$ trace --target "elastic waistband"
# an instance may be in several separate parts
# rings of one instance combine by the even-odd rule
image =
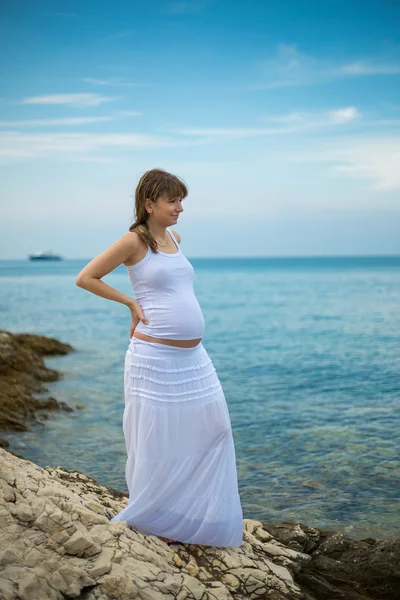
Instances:
[[[183,353],[187,355],[191,354],[193,355],[197,353],[202,351],[204,347],[201,341],[194,347],[186,347],[172,346],[155,342],[151,342],[139,339],[133,336],[131,339],[129,348],[137,349],[139,354],[146,353],[146,349],[148,350],[155,349],[159,352],[156,353],[163,356],[171,356]]]

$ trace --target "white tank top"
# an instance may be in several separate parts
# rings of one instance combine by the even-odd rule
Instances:
[[[154,254],[149,246],[147,252],[143,259],[137,263],[127,267],[135,298],[141,305],[145,318],[150,322],[146,325],[140,320],[134,330],[153,337],[177,340],[204,338],[205,324],[203,313],[193,290],[194,268],[183,254],[172,232],[167,230],[178,248],[178,252],[171,254],[159,251]]]

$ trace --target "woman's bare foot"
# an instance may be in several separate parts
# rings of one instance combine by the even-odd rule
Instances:
[[[167,543],[171,543],[176,541],[170,538],[159,536],[158,536],[161,540]]]

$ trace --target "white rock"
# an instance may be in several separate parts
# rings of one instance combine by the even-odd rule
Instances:
[[[225,549],[186,544],[175,548],[169,547],[155,536],[143,534],[123,521],[110,523],[110,519],[126,504],[126,498],[116,498],[110,490],[79,473],[70,473],[61,467],[43,469],[0,448],[0,462],[3,467],[0,473],[0,514],[2,546],[0,550],[0,600],[59,600],[77,597],[85,590],[85,600],[162,600],[169,597],[178,600],[231,600],[236,590],[245,590],[245,598],[251,600],[269,595],[279,589],[281,600],[300,600],[302,596],[300,589],[293,581],[291,566],[305,555],[290,550],[271,536],[258,521],[244,519],[244,539],[241,547]],[[289,564],[282,565],[282,559]]]

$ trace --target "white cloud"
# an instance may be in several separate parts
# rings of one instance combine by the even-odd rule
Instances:
[[[82,125],[113,120],[114,117],[110,116],[99,116],[97,117],[77,117],[65,118],[43,119],[35,119],[15,121],[0,121],[0,127],[6,128],[15,127],[30,127],[45,126],[43,127],[52,126],[69,126]]]
[[[105,86],[116,86],[137,87],[141,87],[149,85],[130,81],[119,78],[100,79],[92,78],[83,78],[82,81],[88,83],[92,85]]]
[[[392,57],[384,57],[380,59],[372,59],[349,62],[344,64],[330,59],[317,58],[299,51],[295,45],[280,44],[272,57],[258,62],[258,69],[263,81],[254,87],[264,89],[271,89],[283,87],[308,85],[320,83],[337,78],[361,76],[395,75],[400,73],[400,60]]]
[[[369,180],[372,182],[372,188],[378,190],[390,191],[391,190],[400,190],[400,140],[394,148],[387,144],[382,145],[364,146],[347,150],[337,158],[345,164],[339,164],[334,167],[335,171],[350,177]]]
[[[350,106],[350,107],[343,108],[338,110],[331,111],[328,115],[333,123],[346,123],[356,119],[360,118],[361,116],[358,110],[354,107]]]
[[[294,124],[302,122],[304,119],[304,115],[301,115],[303,114],[296,112],[298,113],[291,113],[284,115],[270,116],[266,118],[266,120],[272,122],[276,122],[288,124]]]
[[[375,137],[343,140],[335,144],[331,141],[329,145],[318,149],[318,151],[305,153],[293,159],[297,162],[304,162],[325,163],[329,165],[332,173],[352,178],[360,179],[372,182],[370,188],[376,190],[389,191],[400,190],[400,136],[391,138],[381,138]]]
[[[291,134],[331,127],[343,125],[360,118],[361,114],[356,107],[350,106],[330,111],[318,113],[292,113],[285,115],[270,116],[265,118],[265,121],[279,124],[280,126],[261,128],[186,128],[178,130],[175,132],[183,135],[206,136],[212,136],[216,138],[227,137],[247,137],[260,136],[283,135]]]
[[[61,132],[44,134],[40,133],[25,133],[14,131],[0,131],[0,159],[4,162],[27,159],[50,158],[58,157],[71,160],[74,156],[80,158],[85,155],[88,161],[98,160],[90,154],[106,148],[162,148],[198,146],[204,144],[204,140],[182,140],[150,134],[120,133],[101,134],[95,133],[69,133]],[[108,161],[108,157],[100,157],[100,160]]]
[[[113,98],[102,96],[98,94],[84,93],[79,93],[75,94],[55,94],[42,96],[38,96],[27,98],[21,101],[21,104],[55,105],[69,105],[81,108],[85,107],[98,106],[104,103],[113,101]]]
[[[17,159],[34,158],[53,157],[57,154],[64,156],[75,154],[81,155],[105,148],[115,147],[146,148],[159,148],[173,146],[175,141],[149,134],[95,134],[81,133],[27,134],[16,132],[0,132],[0,156],[4,159]]]
[[[270,78],[266,83],[266,87],[282,87],[308,84],[315,80],[324,68],[323,63],[313,57],[300,53],[295,46],[284,44],[280,44],[274,57],[263,62],[262,67],[266,76]]]
[[[342,65],[339,69],[339,74],[360,76],[365,75],[394,75],[400,73],[400,62],[396,62],[380,63],[382,64],[366,61],[361,61]]]
[[[224,137],[243,137],[265,135],[270,135],[279,131],[278,129],[252,128],[184,128],[175,130],[175,133],[183,135],[203,136]]]
[[[44,127],[67,126],[67,127],[74,126],[79,126],[88,124],[112,121],[120,117],[135,117],[142,116],[143,113],[137,111],[121,110],[112,115],[107,116],[85,117],[69,117],[61,118],[39,119],[30,119],[15,121],[0,121],[0,128],[7,128],[5,129],[14,128]]]

